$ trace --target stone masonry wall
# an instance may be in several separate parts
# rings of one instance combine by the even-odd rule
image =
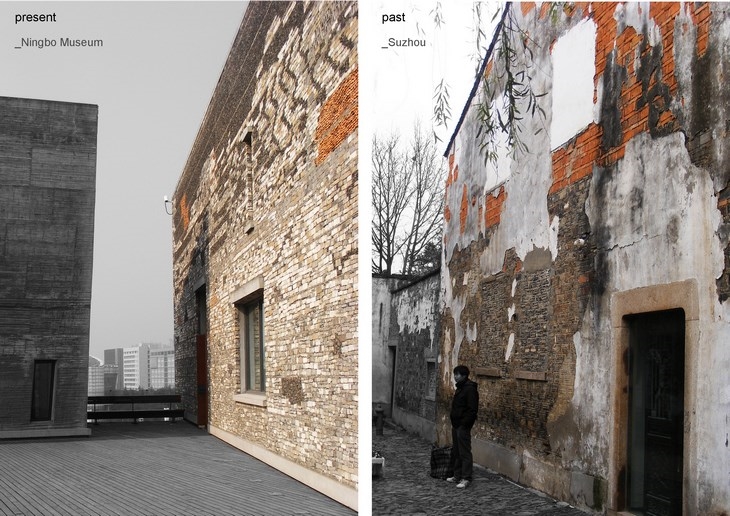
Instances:
[[[258,2],[250,3],[175,195],[174,229],[176,346],[178,385],[188,410],[195,412],[195,337],[197,325],[195,289],[207,285],[210,426],[220,429],[352,489],[357,485],[357,130],[357,8],[354,2]],[[242,402],[238,310],[232,293],[258,279],[263,281],[264,331],[266,385],[265,406]]]
[[[722,479],[729,460],[716,452],[726,448],[730,403],[726,377],[719,366],[730,364],[725,338],[730,335],[728,215],[728,92],[723,75],[730,64],[730,23],[726,4],[628,3],[574,3],[513,6],[514,18],[529,38],[512,41],[517,48],[527,43],[532,51],[519,53],[517,68],[527,71],[545,116],[526,116],[521,123],[527,151],[517,151],[485,167],[476,142],[479,125],[474,107],[468,111],[450,145],[445,211],[440,387],[437,402],[438,439],[447,440],[452,366],[463,362],[476,372],[481,404],[474,435],[486,453],[515,461],[515,478],[564,500],[600,512],[616,508],[621,499],[619,452],[625,428],[617,400],[625,395],[615,381],[621,374],[616,344],[619,339],[613,302],[620,294],[644,288],[697,282],[701,346],[688,339],[685,411],[685,512],[689,514],[723,514],[730,510],[730,490]],[[585,27],[596,53],[588,70],[575,70],[576,76],[589,75],[594,104],[570,139],[553,147],[550,134],[567,116],[552,109],[560,94],[557,42]],[[497,91],[501,91],[499,62],[485,68]]]
[[[0,415],[0,436],[65,435],[87,434],[86,409],[95,191],[97,106],[2,97],[0,101],[0,385],[3,400]],[[31,421],[32,390],[35,360],[55,360],[55,379],[52,417],[50,421]]]

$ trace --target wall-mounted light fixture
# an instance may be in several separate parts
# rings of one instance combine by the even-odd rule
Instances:
[[[164,198],[164,204],[165,210],[168,215],[172,215],[172,211],[169,211],[168,208],[168,204],[172,205],[172,201],[169,200],[167,195],[165,195]]]

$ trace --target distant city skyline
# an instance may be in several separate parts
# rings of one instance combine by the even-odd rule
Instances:
[[[89,369],[88,390],[89,396],[103,395],[115,390],[122,390],[175,388],[175,359],[173,346],[159,343],[142,343],[124,348],[112,348],[103,350],[103,358],[89,356]]]
[[[0,75],[0,96],[43,99],[91,104],[99,106],[93,277],[89,355],[101,357],[104,349],[133,346],[142,342],[170,342],[173,337],[172,240],[172,221],[163,204],[163,196],[171,197],[247,5],[243,2],[204,2],[0,2],[0,59],[6,72]],[[63,38],[101,40],[104,44],[90,47],[23,46],[22,39],[59,41]],[[55,21],[14,23],[17,13],[55,13]]]

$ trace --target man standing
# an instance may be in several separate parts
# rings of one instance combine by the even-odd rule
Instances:
[[[449,469],[452,473],[446,480],[450,482],[458,482],[457,488],[466,488],[472,480],[473,460],[471,448],[471,429],[476,421],[479,402],[479,397],[477,384],[469,379],[469,369],[463,365],[458,365],[453,370],[456,387],[456,391],[453,398],[450,417],[452,425],[452,446]]]

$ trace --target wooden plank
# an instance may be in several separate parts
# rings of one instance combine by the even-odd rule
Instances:
[[[530,380],[533,381],[540,381],[544,382],[547,381],[546,375],[545,371],[536,372],[530,371],[515,371],[514,375],[516,379]]]
[[[488,377],[501,378],[502,374],[500,369],[496,367],[478,367],[474,369],[477,376],[484,376]]]

